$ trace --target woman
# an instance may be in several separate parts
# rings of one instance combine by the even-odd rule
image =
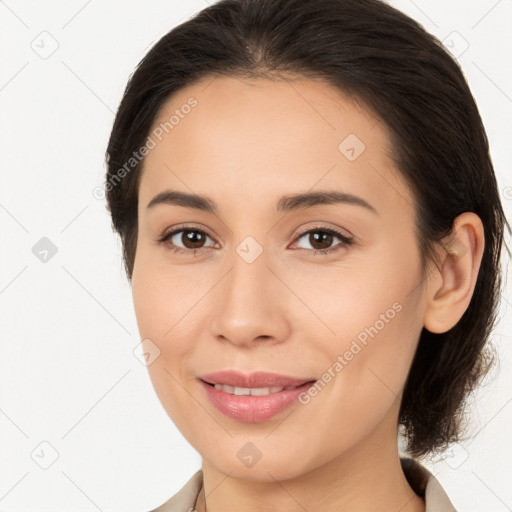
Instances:
[[[475,102],[458,66],[436,39],[410,18],[379,0],[220,0],[172,30],[151,49],[131,77],[116,116],[107,151],[106,194],[114,228],[122,238],[126,271],[132,285],[135,311],[153,385],[169,416],[202,458],[202,468],[159,511],[316,510],[429,512],[455,510],[441,486],[416,459],[443,449],[460,436],[464,400],[489,367],[486,346],[495,318],[500,287],[500,257],[505,221],[484,130]],[[405,441],[407,457],[399,457],[398,438]]]

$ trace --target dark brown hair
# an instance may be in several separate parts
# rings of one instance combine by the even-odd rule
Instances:
[[[130,281],[136,252],[138,187],[143,161],[136,162],[128,172],[120,173],[137,149],[144,145],[159,109],[172,94],[198,79],[219,74],[242,77],[271,78],[294,75],[325,80],[343,92],[357,98],[389,126],[394,161],[415,197],[417,239],[425,271],[435,259],[435,249],[451,231],[454,219],[463,212],[470,211],[480,216],[485,232],[485,248],[475,290],[468,308],[458,323],[446,333],[435,334],[423,329],[404,391],[399,418],[407,440],[409,454],[419,456],[444,448],[449,442],[459,439],[465,399],[487,369],[489,360],[485,348],[495,322],[501,287],[500,257],[506,220],[502,208],[486,135],[477,107],[459,66],[438,40],[405,14],[378,0],[220,0],[173,29],[154,45],[131,76],[118,110],[108,145],[106,185],[108,206],[114,228],[120,235],[123,245],[125,268]]]

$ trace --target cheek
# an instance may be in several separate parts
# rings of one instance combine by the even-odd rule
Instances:
[[[319,389],[315,396],[303,397],[304,408],[302,425],[314,431],[318,443],[317,450],[311,455],[318,464],[323,463],[337,453],[343,453],[371,435],[381,423],[392,438],[402,392],[413,357],[419,333],[416,325],[416,309],[404,304],[402,310],[397,304],[396,309],[381,308],[379,302],[371,303],[367,301],[364,307],[353,307],[340,316],[337,323],[331,319],[339,335],[334,343],[326,338],[320,339],[324,360],[321,369]],[[381,311],[387,321],[380,319]],[[387,306],[387,299],[382,303]]]
[[[140,339],[149,339],[158,349],[159,355],[147,368],[154,387],[162,403],[173,418],[179,413],[187,409],[189,401],[183,391],[182,384],[190,377],[185,371],[188,366],[188,360],[193,351],[194,344],[189,341],[194,338],[190,322],[207,286],[203,280],[202,285],[197,279],[197,272],[191,272],[192,266],[176,267],[161,262],[142,247],[136,258],[132,278],[132,296]]]
[[[318,371],[323,372],[322,381],[326,381],[326,394],[332,394],[333,403],[343,404],[338,408],[340,422],[354,421],[356,415],[362,414],[357,423],[376,420],[400,395],[408,373],[422,328],[420,276],[419,260],[400,261],[392,251],[383,251],[374,255],[373,261],[367,260],[356,265],[347,260],[336,267],[319,267],[307,273],[288,270],[288,282],[294,282],[294,290],[306,303],[312,314],[307,314],[300,328],[311,337],[316,330],[314,353],[319,357],[314,357]],[[363,415],[366,406],[370,407]]]
[[[204,294],[205,288],[204,276],[199,280],[199,272],[194,272],[191,265],[178,266],[166,264],[165,259],[150,255],[150,250],[142,247],[136,258],[132,278],[132,293],[135,313],[141,337],[151,338],[163,352],[171,348],[179,352],[183,347],[179,340],[188,339],[184,330],[187,324],[187,317],[199,302]]]
[[[387,417],[391,414],[393,419],[387,426],[395,429],[398,409],[419,336],[418,328],[414,326],[415,311],[404,306],[392,319],[375,321],[369,315],[367,324],[357,335],[344,342],[342,363],[343,368],[335,378],[335,382],[330,399],[331,404],[339,404],[331,409],[332,417],[339,431],[350,433],[354,425],[358,426],[358,438],[363,438],[368,435]],[[320,411],[320,416],[328,411]],[[327,414],[323,421],[329,420]],[[332,430],[325,435],[333,434]]]

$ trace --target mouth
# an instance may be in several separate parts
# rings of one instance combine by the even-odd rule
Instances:
[[[225,415],[235,420],[251,423],[266,421],[282,412],[297,403],[301,394],[306,392],[318,380],[310,378],[298,378],[273,373],[261,372],[246,374],[234,371],[223,371],[200,376],[198,379],[212,405]]]
[[[305,382],[298,385],[294,385],[270,387],[258,387],[252,388],[231,386],[226,384],[212,383],[203,380],[204,383],[216,389],[233,395],[242,396],[264,396],[277,393],[286,390],[292,390],[307,384],[313,384],[314,380]]]
[[[282,391],[284,389],[292,389],[317,379],[311,377],[307,378],[301,378],[274,373],[260,371],[249,374],[245,374],[238,371],[230,370],[224,370],[202,375],[198,378],[204,382],[215,386],[219,385],[223,391],[233,394],[240,395],[254,394],[255,395],[268,394]]]

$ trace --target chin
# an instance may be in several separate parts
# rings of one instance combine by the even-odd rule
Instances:
[[[282,481],[298,477],[313,470],[322,464],[322,460],[316,463],[312,458],[317,454],[305,452],[303,442],[293,442],[289,448],[276,437],[276,442],[272,443],[269,439],[265,440],[264,436],[235,436],[224,443],[216,441],[214,451],[211,444],[201,446],[204,442],[204,437],[201,443],[193,443],[194,439],[188,440],[200,454],[205,464],[213,467],[220,473],[237,479],[258,482],[267,482]]]

